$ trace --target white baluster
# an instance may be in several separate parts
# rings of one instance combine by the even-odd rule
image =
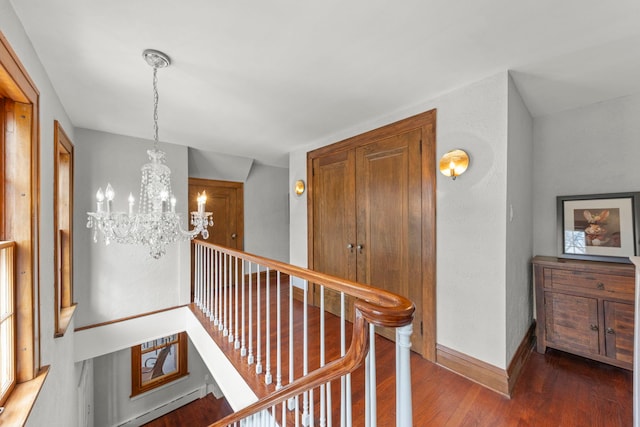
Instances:
[[[225,273],[224,264],[224,260],[227,256],[221,252],[219,252],[218,267],[219,275],[218,273],[217,292],[217,306],[218,330],[222,331],[224,327],[224,315],[223,311],[224,299],[224,271]]]
[[[399,427],[411,427],[413,422],[412,411],[411,382],[410,356],[412,324],[407,325],[396,329],[396,425]]]
[[[219,300],[218,295],[219,271],[219,252],[215,250],[213,261],[213,267],[214,271],[213,273],[214,277],[213,286],[213,305],[212,309],[213,313],[213,322],[214,326],[217,326],[219,322],[218,315],[218,305],[219,307],[218,300]]]
[[[256,374],[261,374],[263,370],[261,356],[261,301],[261,284],[260,269],[260,265],[257,265],[257,287],[256,310],[257,325],[256,330]]]
[[[266,270],[266,287],[265,291],[266,297],[266,305],[265,309],[266,313],[265,346],[266,370],[265,373],[265,384],[272,384],[271,363],[271,338],[270,319],[271,315],[270,294],[270,270],[268,267]]]
[[[242,321],[242,328],[241,349],[241,356],[245,357],[247,353],[246,346],[246,340],[245,342],[246,334],[246,321],[245,314],[246,310],[245,291],[245,262],[243,259],[242,264],[242,277],[241,275],[242,287],[241,296],[242,300],[241,305],[242,309],[242,313],[241,317]]]
[[[340,354],[342,358],[345,354],[346,343],[345,322],[345,297],[344,292],[340,292],[340,349],[341,347]],[[347,426],[346,421],[346,376],[341,377],[340,410],[340,426],[343,427]]]
[[[369,382],[368,387],[365,391],[368,400],[365,402],[367,414],[369,417],[369,427],[377,427],[377,386],[376,363],[375,329],[375,325],[371,324],[369,326],[369,352],[367,356],[368,364],[364,369],[369,370],[365,372]]]
[[[201,309],[200,303],[199,293],[200,273],[200,259],[199,255],[200,247],[197,243],[194,244],[195,252],[195,264],[194,269],[195,267],[194,280],[194,302],[197,307]]]
[[[293,307],[293,277],[290,277],[289,280],[289,362],[288,366],[289,376],[289,383],[292,383],[294,380],[294,330]],[[294,409],[295,403],[294,399],[290,398],[288,402],[288,408],[290,411]]]
[[[320,286],[320,309],[319,313],[320,319],[320,333],[319,337],[320,343],[320,361],[319,363],[322,368],[325,364],[325,315],[324,286]],[[320,385],[320,409],[319,422],[321,427],[326,427],[326,406],[325,385]]]
[[[277,358],[276,362],[277,366],[276,377],[276,385],[275,389],[278,390],[282,387],[282,355],[281,328],[282,330],[281,321],[281,275],[280,271],[277,271],[276,296],[276,324],[277,322],[276,329],[276,344]]]
[[[239,258],[235,256],[235,266],[234,270],[235,276],[234,284],[235,292],[235,328],[234,343],[234,347],[236,350],[240,348],[239,331],[239,323],[238,325],[239,315],[238,311],[239,309],[239,289],[238,291],[239,283],[238,277],[239,271]]]
[[[228,336],[229,332],[228,325],[228,312],[229,308],[228,306],[227,295],[229,291],[228,281],[229,277],[229,254],[223,254],[222,271],[223,275],[223,279],[221,283],[222,289],[222,318],[223,336]]]
[[[207,259],[206,257],[207,262],[206,275],[205,275],[207,291],[207,314],[209,317],[209,321],[213,320],[213,288],[214,290],[213,264],[215,253],[212,248],[208,248]]]
[[[253,280],[252,271],[252,264],[250,261],[248,264],[249,288],[249,307],[248,311],[249,317],[248,327],[249,331],[248,342],[249,352],[247,361],[249,365],[254,364],[253,345],[253,315],[252,284]]]
[[[304,293],[303,316],[303,377],[308,374],[308,301],[307,292]],[[304,391],[303,396],[303,409],[302,422],[303,426],[309,426],[309,393]],[[305,279],[305,290],[307,287],[307,282]]]

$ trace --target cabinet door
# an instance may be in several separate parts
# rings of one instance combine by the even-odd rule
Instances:
[[[553,292],[545,292],[544,300],[546,316],[546,338],[547,342],[561,348],[585,354],[598,354],[600,349],[599,344],[598,309],[598,299]]]
[[[313,244],[313,269],[320,272],[355,281],[356,277],[355,184],[355,159],[353,149],[317,158],[313,160]],[[325,303],[326,310],[335,314],[340,315],[340,294],[325,288]],[[313,286],[314,305],[320,306],[320,286]],[[352,301],[346,300],[346,318],[352,318]],[[348,245],[354,246],[349,249]]]
[[[422,196],[421,187],[421,162],[420,155],[421,129],[415,129],[356,148],[356,178],[357,242],[359,246],[357,256],[357,281],[399,294],[417,302],[413,328],[415,336],[419,337],[420,332],[422,290],[421,211]],[[414,350],[422,354],[422,339],[412,339]],[[380,332],[383,335],[395,340],[395,330]]]
[[[605,340],[606,356],[631,364],[633,363],[634,333],[634,305],[629,303],[625,303],[609,301],[604,301],[605,327]]]

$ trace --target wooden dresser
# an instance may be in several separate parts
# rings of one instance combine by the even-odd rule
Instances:
[[[634,322],[635,268],[633,264],[627,264],[574,260],[537,256],[533,260],[536,302],[537,328],[537,351],[543,354],[548,346],[631,370],[633,366]]]

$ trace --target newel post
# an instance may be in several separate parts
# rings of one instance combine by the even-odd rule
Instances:
[[[410,339],[412,332],[412,323],[396,329],[396,427],[412,427],[412,403],[411,382],[410,353],[411,343]]]

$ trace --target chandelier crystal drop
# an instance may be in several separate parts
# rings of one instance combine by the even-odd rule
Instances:
[[[127,244],[140,244],[148,246],[152,257],[157,259],[166,253],[166,244],[182,241],[190,240],[201,234],[204,239],[209,238],[208,226],[213,226],[212,212],[205,212],[206,193],[198,194],[196,211],[190,213],[190,220],[193,230],[182,230],[180,215],[175,212],[176,200],[171,189],[170,168],[164,164],[166,154],[158,149],[158,108],[157,69],[170,66],[170,58],[163,53],[155,50],[148,49],[143,52],[143,57],[153,69],[154,123],[154,148],[147,151],[150,162],[143,165],[141,169],[142,174],[138,207],[138,212],[134,213],[135,200],[131,192],[128,198],[128,212],[118,212],[113,210],[113,203],[115,192],[111,185],[107,184],[104,193],[101,187],[96,194],[96,212],[88,212],[87,228],[93,228],[93,241],[98,242],[98,230],[102,233],[105,244],[112,242]]]

